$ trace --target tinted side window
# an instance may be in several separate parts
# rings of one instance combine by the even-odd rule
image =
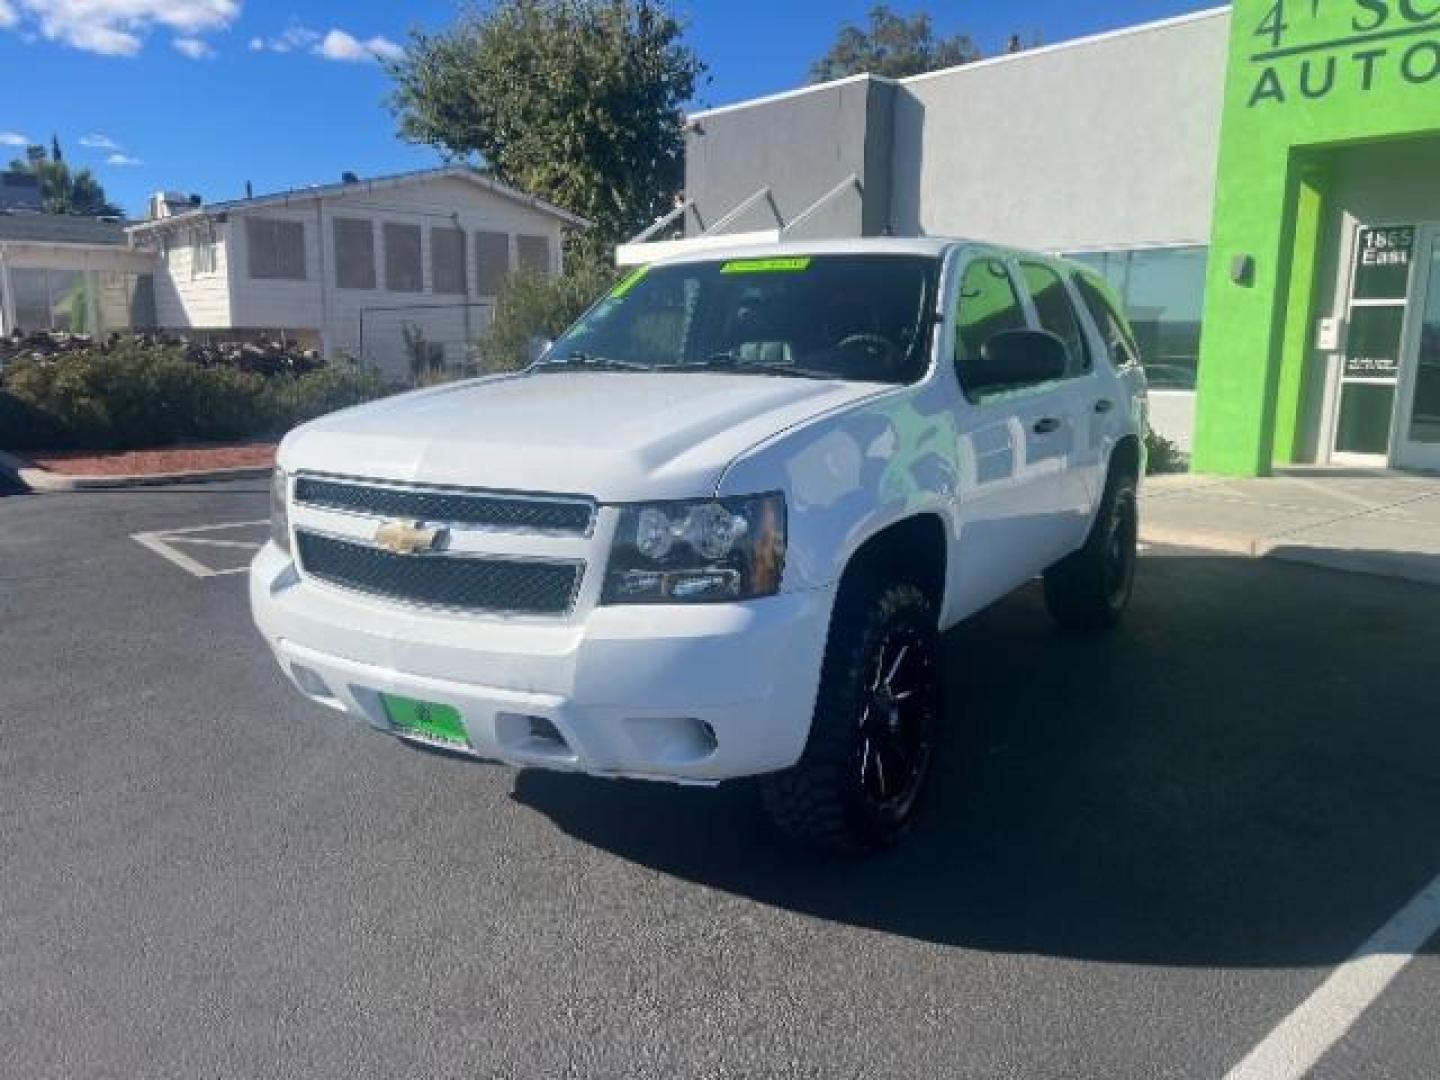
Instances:
[[[1022,266],[1022,273],[1038,314],[1042,328],[1054,334],[1064,342],[1070,355],[1070,369],[1072,374],[1090,370],[1091,363],[1080,320],[1072,305],[1069,295],[1059,275],[1049,267],[1039,263],[1025,262]]]
[[[1077,274],[1074,279],[1081,296],[1095,321],[1105,342],[1113,364],[1118,368],[1130,366],[1140,362],[1139,352],[1130,330],[1123,317],[1119,314],[1117,306],[1099,286],[1084,274]]]
[[[966,357],[978,356],[987,341],[999,332],[1025,328],[1027,324],[1022,305],[1004,262],[993,258],[981,258],[971,263],[965,272],[961,282],[957,313],[956,363],[963,366]]]

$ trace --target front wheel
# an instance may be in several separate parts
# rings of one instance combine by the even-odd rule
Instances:
[[[877,851],[894,845],[912,826],[931,770],[938,727],[939,641],[936,611],[924,592],[910,583],[871,584],[846,583],[833,619],[809,741],[798,765],[765,781],[764,798],[769,816],[784,834],[807,845],[849,853]]]
[[[1048,611],[1064,628],[1086,631],[1097,631],[1112,628],[1120,622],[1132,596],[1138,553],[1138,520],[1137,485],[1134,477],[1113,472],[1108,480],[1100,508],[1084,547],[1047,571],[1044,577],[1044,594]]]

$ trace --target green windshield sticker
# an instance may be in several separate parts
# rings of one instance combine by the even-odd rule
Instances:
[[[810,265],[812,260],[808,257],[788,257],[731,261],[724,264],[721,269],[721,274],[782,273],[791,273],[805,271]]]
[[[611,292],[610,299],[621,299],[638,284],[646,275],[649,269],[649,265],[639,267],[623,279]]]

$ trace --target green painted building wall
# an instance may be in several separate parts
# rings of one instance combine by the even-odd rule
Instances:
[[[1440,0],[1236,0],[1232,22],[1200,371],[1193,466],[1198,471],[1253,476],[1294,460],[1315,312],[1316,281],[1333,151],[1379,141],[1440,134]]]

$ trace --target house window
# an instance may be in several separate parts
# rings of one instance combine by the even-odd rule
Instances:
[[[51,321],[47,272],[41,269],[13,268],[10,274],[12,298],[16,325],[22,331],[52,330]]]
[[[216,273],[218,268],[217,244],[213,226],[208,224],[192,228],[189,233],[190,271],[192,278]]]
[[[505,279],[510,274],[510,252],[509,237],[506,233],[488,232],[476,232],[475,239],[477,270],[477,288],[479,295],[489,297],[498,296]]]
[[[249,271],[251,279],[264,280],[306,280],[306,268],[304,226],[302,222],[277,219],[251,217],[246,219]]]
[[[387,222],[384,226],[385,270],[386,289],[396,292],[423,292],[423,275],[421,229],[416,225]]]
[[[373,223],[367,219],[343,218],[338,217],[333,220],[333,233],[336,268],[336,286],[343,289],[372,290],[376,288],[375,244]]]
[[[432,291],[437,294],[465,295],[467,291],[466,256],[466,234],[458,228],[438,227],[431,230],[431,251]]]
[[[550,237],[534,235],[519,235],[517,239],[517,251],[519,264],[522,270],[548,275],[551,271]]]
[[[86,274],[80,271],[15,268],[11,270],[11,286],[17,328],[26,331],[64,331],[86,334],[90,328],[90,298]]]

